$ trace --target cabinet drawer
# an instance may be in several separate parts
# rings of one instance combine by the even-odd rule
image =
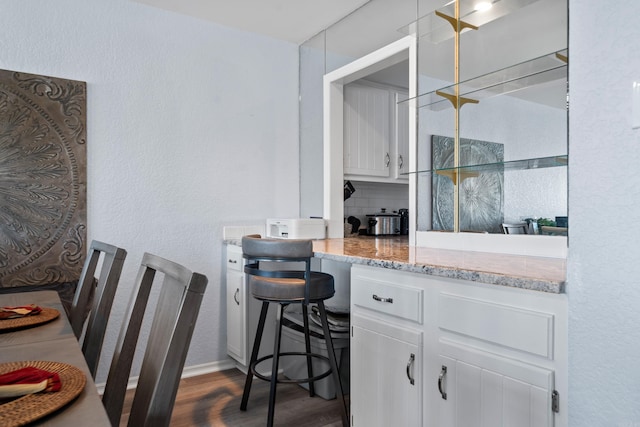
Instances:
[[[412,321],[418,323],[422,323],[422,307],[423,293],[422,289],[397,284],[384,281],[369,277],[361,277],[357,276],[352,279],[352,285],[351,294],[352,304]]]
[[[438,326],[442,329],[456,334],[465,336],[543,357],[553,360],[554,322],[554,314],[517,306],[498,303],[492,301],[441,292],[438,298],[439,313],[438,318]],[[459,314],[465,312],[465,317]]]
[[[236,270],[241,271],[243,266],[243,257],[241,248],[231,246],[227,246],[227,259],[226,263],[227,269],[232,270]]]

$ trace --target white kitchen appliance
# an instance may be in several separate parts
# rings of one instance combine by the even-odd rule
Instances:
[[[320,218],[310,218],[308,219],[267,219],[266,226],[266,237],[271,238],[306,239],[326,239],[326,227],[325,220]]]

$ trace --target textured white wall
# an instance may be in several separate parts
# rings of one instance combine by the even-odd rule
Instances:
[[[640,228],[636,226],[640,208],[640,131],[631,129],[631,95],[632,81],[640,79],[640,57],[632,44],[640,39],[640,3],[636,0],[622,0],[614,2],[592,2],[570,0],[570,60],[569,64],[570,82],[569,211],[570,221],[568,273],[569,321],[569,420],[572,427],[594,426],[621,427],[640,426],[640,251]]]
[[[113,312],[114,318],[122,318],[142,254],[146,251],[172,259],[208,276],[209,283],[186,366],[191,366],[226,359],[224,294],[222,288],[222,225],[263,222],[266,217],[297,216],[299,201],[297,91],[297,45],[230,29],[124,0],[30,0],[4,0],[0,5],[0,68],[86,81],[88,89],[88,237],[116,244],[129,250]],[[112,350],[120,324],[111,325],[104,347]],[[107,363],[103,363],[97,380],[106,378]]]

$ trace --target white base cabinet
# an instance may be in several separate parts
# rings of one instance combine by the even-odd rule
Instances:
[[[484,427],[507,426],[530,427],[544,427],[553,426],[552,397],[554,389],[554,378],[553,371],[490,354],[476,351],[460,346],[449,346],[446,356],[440,354],[439,361],[441,368],[438,380],[440,396],[437,412],[437,425],[442,427],[451,426],[471,426]]]
[[[227,333],[227,353],[242,365],[248,364],[247,353],[246,312],[246,291],[244,279],[242,251],[237,249],[238,247],[227,245],[226,283]]]
[[[374,267],[354,265],[352,269],[351,407],[353,426],[417,425],[443,427],[486,427],[503,426],[534,427],[568,427],[567,406],[568,379],[567,372],[567,295],[524,290]],[[412,376],[417,389],[409,387],[404,380]],[[413,353],[416,359],[413,363],[407,362]]]
[[[416,330],[396,327],[379,320],[370,319],[352,314],[351,355],[351,398],[352,426],[421,426],[420,400],[422,384],[421,378],[422,334]]]
[[[239,369],[246,373],[254,342],[261,308],[261,302],[252,297],[247,285],[244,270],[244,260],[241,247],[234,245],[226,245],[226,277],[227,339],[227,354],[235,360]],[[276,310],[272,303],[268,312],[259,353],[259,357],[273,353],[273,342],[275,334]],[[270,370],[270,363],[258,365],[262,371]]]
[[[422,426],[422,362],[423,358],[422,305],[423,290],[408,283],[401,284],[376,277],[377,269],[362,270],[353,265],[351,281],[351,396],[351,426]]]

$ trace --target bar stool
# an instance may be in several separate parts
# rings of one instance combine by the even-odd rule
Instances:
[[[312,398],[315,394],[313,382],[332,375],[336,389],[336,397],[341,405],[343,426],[348,426],[348,412],[339,375],[338,367],[328,324],[324,301],[333,296],[335,292],[333,276],[325,273],[311,271],[311,259],[313,255],[312,241],[296,239],[264,239],[256,234],[242,237],[243,256],[248,260],[244,270],[248,276],[250,290],[254,298],[262,301],[262,307],[244,388],[240,409],[246,411],[253,376],[270,382],[270,391],[267,426],[273,426],[276,391],[276,383],[309,383],[309,393]],[[290,304],[302,304],[305,339],[305,352],[280,352],[280,347],[284,309]],[[257,359],[268,309],[270,303],[278,303],[280,308],[279,321],[275,332],[274,353]],[[311,352],[308,318],[308,307],[309,303],[315,303],[319,310],[324,335],[328,352],[327,356]],[[308,378],[300,379],[277,379],[280,356],[299,356],[306,357]],[[264,269],[259,264],[263,262],[305,262],[305,270],[278,270],[274,268]],[[313,358],[326,360],[331,368],[322,373],[314,375],[312,363]],[[268,359],[272,359],[272,368],[270,378],[256,371],[256,365]]]

